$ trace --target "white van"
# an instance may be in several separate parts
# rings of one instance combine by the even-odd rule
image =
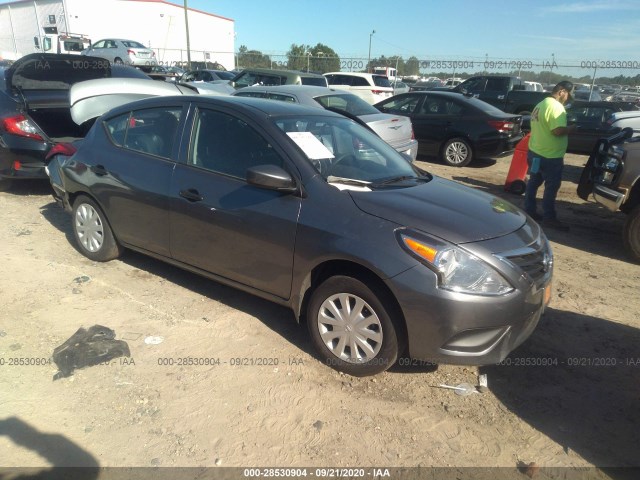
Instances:
[[[394,90],[387,76],[367,73],[345,72],[330,72],[324,74],[330,87],[338,89],[347,90],[351,93],[357,95],[372,105],[381,101],[394,95]]]

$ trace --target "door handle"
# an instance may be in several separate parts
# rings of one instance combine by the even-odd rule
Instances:
[[[97,165],[90,167],[91,171],[98,176],[104,176],[108,174],[108,172],[103,165]]]
[[[191,202],[196,202],[201,201],[205,198],[196,190],[198,189],[189,188],[191,189],[181,190],[179,193],[180,196]]]

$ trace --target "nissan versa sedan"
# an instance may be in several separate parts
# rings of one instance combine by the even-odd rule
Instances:
[[[504,112],[481,100],[453,92],[416,91],[393,96],[374,105],[381,112],[408,116],[412,121],[415,137],[419,143],[419,154],[439,157],[447,165],[461,167],[468,165],[474,157],[499,157],[511,153],[523,136],[521,129],[522,117]]]
[[[118,107],[101,116],[76,150],[69,146],[65,155],[55,155],[48,167],[56,198],[71,215],[72,230],[80,252],[95,262],[117,259],[127,247],[291,308],[297,320],[306,322],[319,357],[334,369],[361,377],[388,369],[406,349],[411,357],[429,362],[475,365],[499,362],[531,335],[549,299],[553,260],[549,244],[538,224],[507,201],[421,171],[371,131],[349,118],[326,110],[254,98],[181,96],[150,98]]]

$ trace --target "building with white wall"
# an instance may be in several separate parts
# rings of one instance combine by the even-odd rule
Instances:
[[[38,45],[42,45],[42,38],[55,30],[60,33],[69,32],[87,35],[94,42],[103,38],[122,38],[135,40],[155,50],[159,63],[169,65],[187,60],[187,45],[184,6],[161,0],[19,0],[0,5],[0,58],[15,59],[27,54],[39,51]],[[234,68],[234,56],[235,22],[231,19],[195,9],[188,9],[189,38],[192,61],[217,62],[229,70]],[[35,42],[34,37],[38,37],[41,41]]]

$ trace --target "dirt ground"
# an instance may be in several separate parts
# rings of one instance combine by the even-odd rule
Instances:
[[[527,472],[539,478],[569,478],[566,472],[579,472],[580,478],[636,478],[628,471],[610,467],[640,466],[640,266],[627,258],[620,239],[624,216],[611,214],[592,202],[582,202],[574,191],[585,157],[569,155],[559,202],[559,217],[571,226],[570,232],[547,231],[555,253],[554,299],[532,337],[500,365],[479,368],[469,367],[401,365],[373,378],[355,378],[335,372],[315,359],[305,328],[297,326],[291,311],[129,251],[119,260],[104,264],[89,261],[74,249],[69,216],[54,203],[45,184],[25,182],[0,196],[0,466],[47,468],[51,466],[266,467],[503,467],[509,478],[529,478],[515,467],[533,462],[543,470]],[[132,357],[76,371],[72,376],[53,381],[57,368],[49,362],[53,351],[78,329],[96,324],[107,326],[129,345]],[[418,163],[431,172],[501,196],[521,207],[522,199],[502,190],[511,157],[477,162],[464,169],[449,168],[435,161]],[[487,374],[489,392],[461,397],[437,385],[477,384],[479,374]]]

